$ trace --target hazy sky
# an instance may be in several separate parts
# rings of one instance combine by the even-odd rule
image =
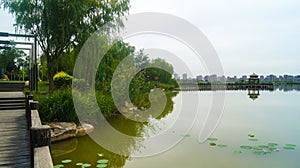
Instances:
[[[182,18],[188,21],[199,28],[209,39],[216,49],[223,66],[226,75],[239,75],[248,74],[255,72],[258,74],[300,74],[300,59],[299,55],[300,43],[300,1],[298,0],[200,0],[131,0],[131,7],[130,14],[141,12],[162,12],[172,14]],[[12,26],[13,22],[11,17],[1,10],[0,13],[0,31],[5,31],[14,32]]]

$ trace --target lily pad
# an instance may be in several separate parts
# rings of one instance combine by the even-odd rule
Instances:
[[[286,146],[282,148],[285,148],[283,149],[291,150],[295,150],[295,147],[290,146]]]
[[[60,164],[59,165],[55,165],[54,168],[61,168],[65,166],[61,164]]]
[[[83,167],[91,167],[91,164],[87,163],[86,163],[81,166]]]
[[[76,163],[76,166],[82,166],[84,164],[82,163]]]
[[[258,150],[258,151],[263,149],[257,146],[255,146],[251,148],[254,150]]]
[[[276,143],[268,143],[268,146],[274,147],[279,145]]]
[[[233,153],[236,154],[242,154],[242,151],[238,150],[234,150]]]
[[[217,146],[222,148],[227,147],[228,147],[228,145],[222,144],[218,144]]]
[[[275,151],[277,148],[276,147],[268,146],[268,149],[271,151]]]
[[[294,147],[295,149],[296,145],[294,144],[285,144],[286,147]]]
[[[252,141],[258,141],[258,139],[254,138],[250,138],[247,140]]]
[[[106,159],[100,159],[102,160],[98,160],[97,163],[100,164],[106,164],[110,161]]]
[[[252,146],[251,146],[244,145],[240,146],[240,148],[245,149],[252,149]]]
[[[266,149],[267,148],[269,147],[266,145],[259,145],[258,147]]]
[[[70,163],[73,161],[69,159],[64,160],[60,161],[65,164]]]
[[[206,140],[213,141],[217,141],[219,139],[215,138],[209,138]]]
[[[276,148],[277,149],[271,150],[274,152],[280,152],[280,149]]]
[[[267,153],[263,151],[254,151],[253,154],[258,155],[265,155]]]
[[[107,164],[99,164],[95,167],[100,168],[108,167],[107,166]]]
[[[213,142],[212,143],[211,141],[210,146],[216,146],[217,144]]]

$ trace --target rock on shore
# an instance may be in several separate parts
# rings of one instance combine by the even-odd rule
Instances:
[[[54,142],[63,140],[74,137],[78,137],[83,136],[93,131],[94,129],[94,128],[91,124],[83,123],[79,126],[72,122],[55,122],[51,123],[45,123],[51,127],[51,142]]]

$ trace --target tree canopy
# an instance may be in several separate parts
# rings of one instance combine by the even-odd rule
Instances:
[[[23,69],[29,65],[29,58],[22,50],[18,50],[13,47],[15,46],[12,46],[10,50],[4,50],[0,51],[0,66],[1,70],[0,75],[3,75],[2,73],[17,73],[21,68],[22,67]],[[1,79],[1,76],[0,77]]]
[[[113,22],[112,27],[117,27],[122,25],[120,18],[128,12],[129,8],[129,0],[78,0],[74,1],[60,0],[0,0],[2,6],[15,16],[15,25],[18,29],[28,33],[36,35],[39,44],[47,59],[49,86],[50,95],[54,92],[53,77],[55,70],[54,65],[61,56],[66,55],[75,47],[81,47],[88,37],[106,23]]]

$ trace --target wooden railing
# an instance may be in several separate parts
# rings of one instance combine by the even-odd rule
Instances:
[[[34,101],[33,100],[33,96],[28,93],[26,93],[26,115],[28,123],[28,128],[30,131],[31,162],[32,168],[53,168],[53,164],[51,156],[49,147],[51,146],[51,138],[50,127],[47,125],[42,125],[39,115],[38,110],[38,102]]]

